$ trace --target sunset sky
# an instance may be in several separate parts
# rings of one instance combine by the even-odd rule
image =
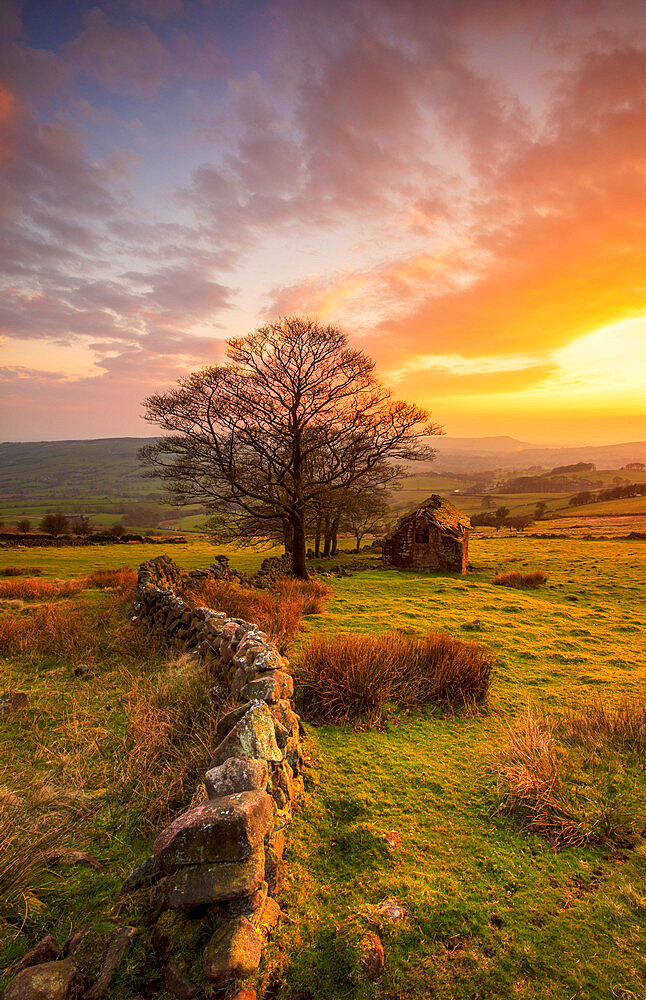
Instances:
[[[588,444],[646,440],[646,3],[592,0],[280,0],[271,3],[228,0],[3,0],[0,202],[3,227],[3,288],[0,300],[0,440],[28,440],[152,434],[140,417],[142,399],[196,367],[223,359],[223,340],[284,314],[307,313],[338,325],[377,362],[379,375],[401,396],[429,407],[450,436],[510,435],[536,443]]]

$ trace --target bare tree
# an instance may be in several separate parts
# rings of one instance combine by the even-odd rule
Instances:
[[[55,537],[69,532],[70,528],[68,519],[65,514],[59,512],[57,513],[49,513],[44,516],[40,523],[41,530],[49,533]]]
[[[370,490],[359,490],[349,493],[345,500],[341,521],[341,527],[346,530],[351,531],[355,538],[356,544],[356,553],[360,551],[361,541],[366,534],[378,534],[384,532],[390,511],[389,506],[383,492],[376,489]]]
[[[395,400],[374,376],[374,363],[364,353],[350,348],[342,331],[306,318],[294,317],[279,320],[248,335],[227,341],[228,364],[203,369],[181,380],[177,389],[147,398],[145,418],[170,434],[139,453],[172,492],[174,503],[201,503],[215,511],[247,514],[262,521],[283,517],[291,535],[293,576],[307,579],[305,534],[308,509],[322,490],[341,490],[359,482],[380,464],[391,461],[429,460],[435,455],[423,438],[442,431],[428,420],[428,412],[413,404]]]

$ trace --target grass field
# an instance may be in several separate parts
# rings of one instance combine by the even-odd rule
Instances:
[[[600,516],[632,514],[646,515],[646,496],[633,497],[606,501],[566,508],[570,517],[574,512],[576,515],[594,517]]]
[[[489,706],[477,714],[408,713],[391,705],[384,728],[359,731],[333,726],[307,727],[311,760],[304,806],[295,817],[288,860],[289,885],[281,899],[286,916],[263,958],[257,987],[268,998],[414,998],[555,1000],[646,997],[646,962],[642,950],[646,912],[644,844],[625,852],[597,846],[554,850],[542,837],[527,834],[509,817],[500,815],[491,758],[528,702],[557,710],[599,695],[615,703],[624,695],[644,697],[644,543],[503,537],[473,540],[469,554],[474,570],[465,577],[376,569],[330,582],[335,593],[322,614],[306,619],[306,633],[377,632],[395,628],[417,635],[434,628],[487,645],[498,657]],[[166,711],[181,691],[199,691],[192,668],[137,645],[129,624],[121,647],[106,640],[128,603],[91,588],[70,601],[96,623],[95,647],[52,654],[11,655],[2,660],[0,689],[26,691],[30,708],[2,721],[3,786],[28,801],[31,786],[49,785],[71,798],[81,782],[84,807],[72,845],[103,862],[107,872],[63,865],[37,875],[21,936],[14,921],[1,926],[4,968],[48,931],[64,939],[70,928],[108,905],[123,875],[147,853],[154,826],[142,811],[166,780],[159,761],[149,760],[148,786],[134,793],[125,779],[124,761],[132,752],[137,706],[144,698]],[[44,579],[82,577],[95,570],[131,566],[162,551],[159,546],[128,545],[85,549],[4,550],[0,565],[42,566]],[[253,570],[268,552],[240,551],[196,539],[167,550],[185,569],[209,564],[216,552],[228,551],[235,566]],[[360,939],[368,929],[379,933],[385,948],[385,970],[376,984],[365,979],[360,966]],[[548,585],[537,591],[508,590],[490,583],[497,572],[548,572]],[[133,996],[126,976],[110,993],[117,1000]],[[388,917],[388,901],[402,908],[399,920]],[[81,661],[93,668],[80,678],[73,673]],[[198,754],[189,736],[177,747]],[[197,693],[192,717],[201,718]],[[0,614],[25,615],[11,608]]]

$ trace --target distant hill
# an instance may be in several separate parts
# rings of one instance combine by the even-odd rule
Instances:
[[[428,441],[439,452],[436,460],[424,468],[438,472],[475,473],[495,469],[518,471],[540,469],[548,472],[555,467],[583,462],[596,464],[597,469],[617,469],[629,462],[646,460],[646,441],[606,445],[575,447],[538,446],[505,436],[500,437],[468,438],[434,437]]]
[[[160,492],[160,483],[144,478],[144,471],[136,456],[137,450],[155,438],[110,438],[94,440],[15,443],[0,443],[0,497],[5,501],[45,499],[60,503],[107,497],[141,499]]]
[[[0,444],[0,504],[7,512],[25,508],[25,502],[39,501],[49,509],[78,506],[93,510],[105,510],[122,500],[154,500],[163,493],[160,481],[147,479],[136,455],[138,448],[156,438],[133,438],[78,440]],[[594,462],[598,470],[619,469],[628,462],[646,461],[646,442],[576,448],[560,448],[534,445],[506,436],[476,438],[433,437],[429,442],[439,453],[435,462],[415,464],[412,468],[415,475],[452,472],[462,476],[498,469],[507,472],[548,472],[555,467],[582,462]],[[442,482],[431,489],[456,488],[463,484]]]

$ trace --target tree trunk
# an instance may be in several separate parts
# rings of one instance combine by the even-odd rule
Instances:
[[[360,552],[360,545],[362,536],[358,533],[355,534],[356,540],[356,547],[355,552],[358,553]]]
[[[324,542],[323,557],[326,558],[330,556],[332,538],[329,519],[325,517],[324,526]]]
[[[309,576],[307,571],[306,558],[306,537],[304,511],[295,510],[292,515],[291,523],[292,527],[293,546],[292,553],[292,576],[296,579],[308,580]]]
[[[315,527],[315,546],[314,550],[316,559],[320,557],[321,534],[322,532],[322,519],[319,513],[316,518]]]
[[[334,520],[331,527],[332,539],[331,556],[333,557],[337,555],[337,547],[339,524],[340,520],[340,516],[336,516]]]
[[[292,529],[292,576],[296,579],[309,580],[306,562],[306,549],[305,504],[303,498],[302,487],[303,465],[300,429],[295,429],[292,449],[293,467],[292,473],[294,486],[293,503],[290,513],[290,518]],[[296,416],[294,412],[294,424],[296,428]]]
[[[293,549],[293,530],[291,522],[288,517],[283,517],[283,536],[285,552],[285,556],[291,556]]]

